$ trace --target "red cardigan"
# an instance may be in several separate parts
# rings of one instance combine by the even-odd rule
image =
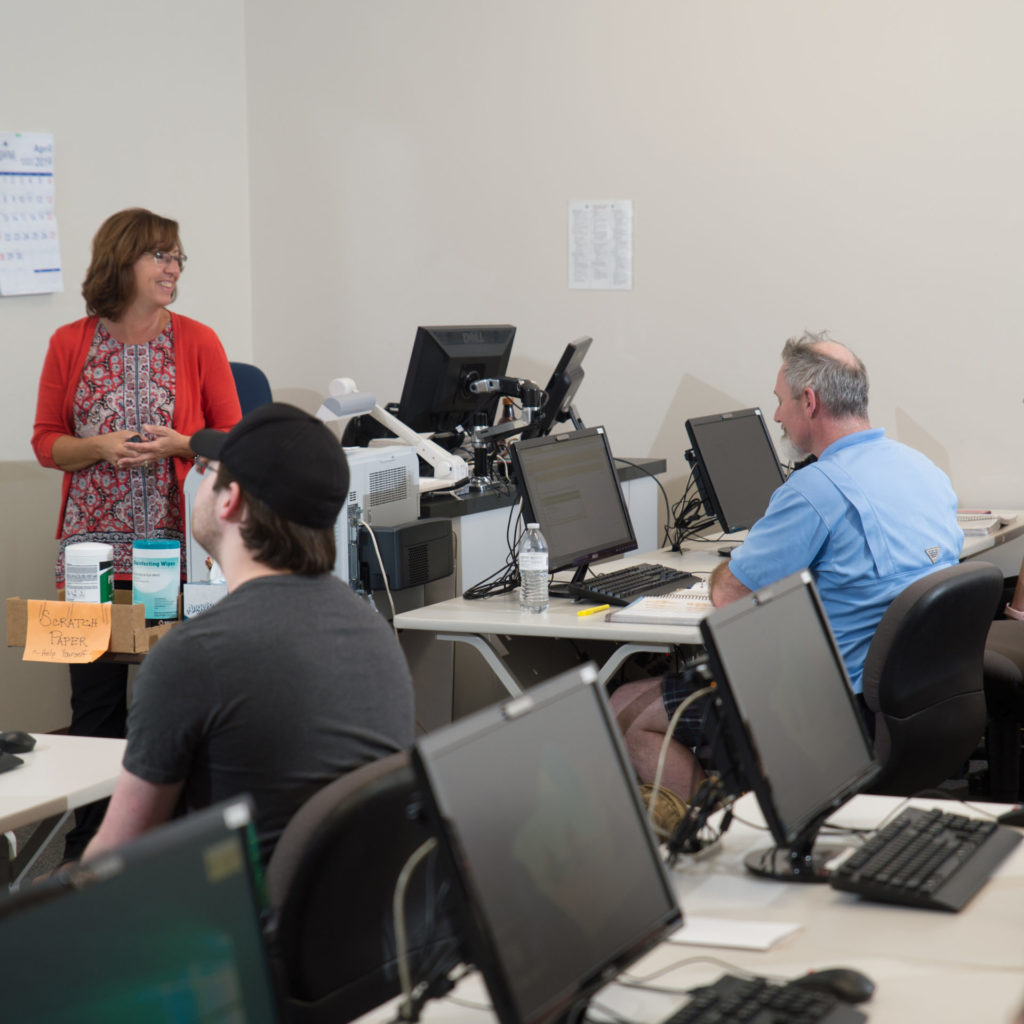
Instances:
[[[242,417],[237,394],[227,357],[215,331],[199,322],[171,312],[176,378],[172,428],[187,437],[205,427],[227,431]],[[40,380],[32,444],[37,459],[44,467],[57,468],[52,456],[53,445],[60,436],[75,436],[72,410],[74,396],[97,325],[97,317],[88,317],[60,327],[51,337]],[[61,537],[65,510],[72,473],[64,472],[61,509],[56,536]],[[183,480],[192,465],[192,460],[174,457],[180,495],[184,495]]]

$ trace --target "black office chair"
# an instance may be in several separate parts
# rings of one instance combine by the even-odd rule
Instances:
[[[267,378],[261,369],[251,364],[236,362],[229,362],[243,415],[262,405],[272,401],[272,392]]]
[[[863,686],[865,703],[875,716],[875,751],[883,770],[871,788],[871,792],[907,796],[939,785],[963,768],[986,730],[986,709],[982,670],[986,636],[1002,592],[1002,574],[989,563],[972,561],[936,571],[913,583],[895,598],[880,622],[865,659]]]
[[[992,622],[986,642],[984,662],[984,684],[988,715],[986,745],[989,773],[989,796],[996,801],[1018,802],[1024,792],[1024,760],[1021,755],[1021,728],[1024,721],[1024,623],[1008,619]]]
[[[289,1020],[295,1024],[322,1024],[349,1021],[401,993],[392,912],[395,884],[404,865],[431,835],[419,816],[419,801],[408,753],[400,753],[372,762],[330,783],[307,801],[287,825],[266,868],[269,909],[268,944]],[[405,898],[411,978],[415,980],[444,975],[461,960],[448,908],[450,886],[435,849],[413,871]]]

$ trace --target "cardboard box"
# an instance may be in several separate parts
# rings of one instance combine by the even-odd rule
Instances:
[[[137,655],[146,654],[160,637],[167,633],[176,624],[172,622],[146,627],[144,605],[131,603],[131,592],[127,590],[115,590],[111,618],[110,653]],[[27,633],[28,611],[28,602],[18,597],[9,597],[6,602],[7,647],[24,647]],[[63,593],[59,592],[57,600],[63,600]]]

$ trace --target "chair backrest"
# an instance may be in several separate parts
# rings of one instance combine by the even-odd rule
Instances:
[[[243,415],[262,405],[272,401],[272,391],[267,378],[261,369],[251,364],[236,362],[230,362],[230,366]]]
[[[989,563],[972,561],[936,571],[913,583],[895,598],[880,622],[865,660],[863,680],[864,701],[876,717],[875,751],[883,771],[871,788],[874,793],[908,795],[939,785],[963,766],[984,733],[986,720],[983,672],[985,640],[1002,592],[1002,573]]]
[[[290,1022],[342,1022],[357,1017],[401,992],[397,962],[392,909],[396,881],[408,858],[432,835],[420,820],[418,791],[407,752],[374,761],[333,781],[309,799],[287,825],[268,863],[266,877],[270,917],[268,936],[272,960],[283,994]],[[461,961],[448,909],[449,883],[434,850],[414,869],[405,898],[411,977],[416,980],[437,970],[442,974]]]

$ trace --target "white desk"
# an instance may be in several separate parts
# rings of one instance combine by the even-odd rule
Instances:
[[[25,847],[15,858],[11,857],[9,844],[0,835],[0,884],[16,888],[20,877],[31,865],[40,851],[62,826],[67,815],[76,808],[110,796],[120,771],[126,740],[62,735],[38,734],[34,750],[20,755],[25,764],[0,775],[0,833],[38,823],[38,827]]]
[[[994,554],[993,550],[1024,536],[1024,511],[1018,510],[992,510],[996,514],[1015,517],[1010,523],[1001,527],[992,534],[982,535],[965,535],[961,558],[965,559]],[[1019,560],[1013,567],[1013,573],[1006,573],[1013,576],[1019,567]]]
[[[548,610],[537,615],[521,612],[516,592],[473,601],[459,597],[398,614],[393,621],[398,629],[432,634],[438,640],[467,645],[479,653],[510,695],[522,693],[522,682],[506,659],[507,648],[501,637],[534,638],[606,642],[616,645],[599,667],[599,679],[604,684],[630,655],[640,652],[668,653],[680,646],[700,645],[701,639],[698,627],[611,623],[606,621],[604,613],[579,617],[578,612],[594,605],[553,597]],[[433,727],[451,719],[452,680],[427,682],[427,670],[420,665],[424,647],[404,646],[417,687],[417,714],[422,724]],[[697,574],[708,574],[722,558],[716,553],[721,541],[687,544],[681,555],[664,550],[635,555],[597,567],[595,571],[607,571],[639,562],[654,561]]]
[[[453,682],[431,671],[427,661],[436,646],[423,642],[423,634],[477,651],[508,694],[521,693],[524,679],[511,665],[503,637],[603,641],[622,645],[605,657],[599,669],[600,680],[605,683],[629,656],[639,652],[662,652],[702,643],[698,628],[606,623],[603,614],[579,618],[576,612],[587,605],[554,598],[546,614],[530,615],[519,612],[517,593],[470,601],[458,597],[396,615],[395,627],[420,636],[420,643],[406,642],[405,648],[417,687],[417,704],[420,723],[429,729],[450,720],[454,712]],[[745,531],[730,535],[711,534],[710,540],[689,539],[679,554],[661,549],[594,566],[597,573],[642,561],[658,562],[707,576],[722,559],[717,552],[721,546],[743,542]],[[995,550],[1024,536],[1024,512],[1010,511],[1017,518],[993,534],[966,537],[961,557],[994,559]],[[1012,566],[999,565],[1004,572],[1017,571],[1018,561],[1014,556]],[[545,678],[542,669],[533,679]]]
[[[872,1024],[967,1024],[1008,1024],[1024,1000],[1024,945],[1020,940],[1024,909],[1024,843],[1016,850],[970,904],[957,915],[869,903],[822,885],[775,882],[753,877],[741,866],[744,853],[771,842],[767,834],[736,820],[717,848],[681,861],[672,871],[684,914],[749,921],[799,923],[800,929],[765,952],[663,943],[629,971],[636,978],[700,955],[760,974],[788,979],[825,966],[851,966],[873,978],[877,987],[872,1000],[860,1006]],[[661,1021],[683,1002],[681,996],[639,991],[612,983],[596,996],[596,1003],[610,1007],[630,1021]],[[898,798],[861,796],[848,803],[832,820],[847,826],[873,826],[900,802]],[[681,990],[715,980],[726,968],[706,963],[675,967],[651,983]],[[428,1006],[422,1019],[428,1024],[494,1021],[492,1013],[442,1000]],[[486,1004],[489,1000],[479,976],[474,974],[456,989],[455,996]],[[755,800],[749,793],[739,802],[737,814],[746,821],[764,823]],[[363,1024],[391,1020],[392,1003],[360,1019]],[[975,813],[962,805],[941,801],[913,801],[920,806],[948,805],[959,813]],[[592,1003],[590,1019],[603,1019]]]

